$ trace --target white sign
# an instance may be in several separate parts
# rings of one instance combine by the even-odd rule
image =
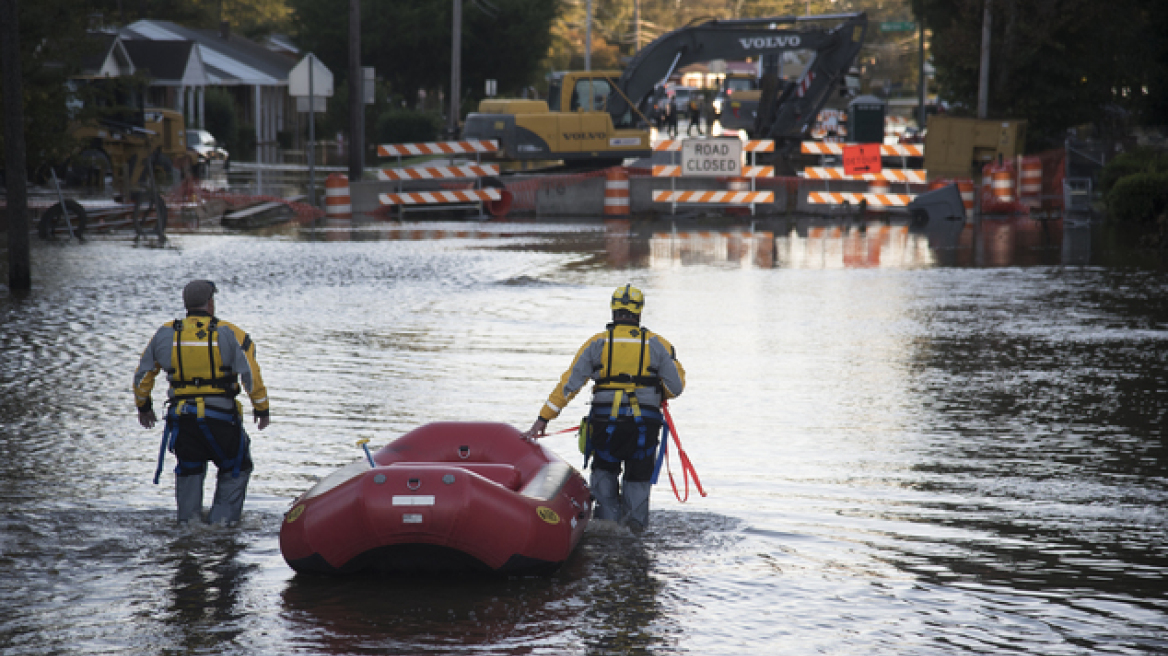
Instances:
[[[682,141],[681,156],[681,174],[685,177],[695,176],[700,177],[741,176],[743,162],[742,143],[739,138],[715,138],[713,139],[686,139]]]
[[[312,96],[319,97],[333,97],[333,75],[318,58],[310,54],[301,60],[289,73],[288,83],[289,95],[305,97],[309,96],[309,66],[312,65]]]

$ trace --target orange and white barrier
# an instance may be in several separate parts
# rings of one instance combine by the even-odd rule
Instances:
[[[328,175],[325,182],[325,191],[326,217],[330,219],[351,219],[352,209],[349,181],[346,175],[338,173]]]
[[[1026,156],[1021,158],[1018,187],[1018,195],[1021,202],[1031,206],[1041,206],[1042,196],[1043,166],[1041,158],[1034,156]]]
[[[929,183],[929,189],[930,191],[944,187],[953,184],[957,184],[964,208],[965,212],[966,218],[972,218],[975,205],[975,187],[973,179],[969,178],[949,179],[951,178],[937,178]]]
[[[774,177],[774,166],[744,166],[738,177]],[[683,177],[683,173],[680,165],[653,165],[651,174],[655,177]]]
[[[471,154],[492,153],[498,151],[498,142],[493,140],[470,140],[454,142],[433,142],[402,144],[391,144],[379,145],[377,149],[378,155],[382,157],[399,156],[413,156],[437,154]]]
[[[858,206],[861,201],[866,201],[869,208],[906,207],[916,195],[910,194],[883,194],[867,193],[810,191],[808,201],[812,204],[828,204],[837,205],[847,203]]]
[[[630,214],[630,189],[627,169],[621,166],[615,166],[605,170],[604,207],[604,216],[621,216]]]
[[[380,194],[379,199],[382,205],[412,205],[446,203],[497,201],[502,199],[502,190],[495,188],[487,188],[483,189],[477,189],[442,191],[426,191],[391,193]]]
[[[882,169],[880,173],[864,174],[853,176],[848,176],[843,167],[806,167],[801,175],[807,179],[822,180],[861,180],[872,181],[881,180],[891,182],[915,183],[922,184],[927,182],[926,171],[913,169]]]
[[[407,168],[383,169],[378,171],[378,179],[384,181],[411,180],[422,180],[497,176],[500,172],[500,166],[492,164],[488,165],[471,164],[460,166],[413,167]]]
[[[982,175],[981,212],[988,214],[1009,214],[1024,213],[1029,211],[1029,207],[1017,201],[1017,192],[1015,184],[1016,173],[1014,161],[1006,161],[1000,164],[992,162],[983,166]]]
[[[652,196],[653,202],[685,203],[707,203],[740,204],[774,203],[774,193],[769,191],[764,192],[752,191],[684,191],[654,190]]]
[[[743,152],[747,153],[770,152],[774,151],[774,140],[748,140],[743,143]],[[654,147],[654,151],[661,152],[676,152],[681,150],[683,141],[682,139],[669,139],[658,142]]]
[[[882,179],[869,182],[868,196],[884,199],[891,195],[891,188],[890,183]],[[868,203],[874,211],[883,211],[888,207],[884,203],[873,205],[872,203]]]
[[[829,155],[842,155],[844,147],[849,144],[809,141],[803,141],[801,145],[801,153],[806,154]],[[894,145],[884,144],[881,148],[881,155],[888,157],[920,157],[924,155],[924,146],[919,144],[898,144]]]

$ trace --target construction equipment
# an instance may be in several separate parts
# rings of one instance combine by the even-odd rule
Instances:
[[[67,182],[72,186],[104,186],[106,177],[111,176],[115,192],[127,196],[132,195],[135,189],[147,186],[148,170],[152,172],[158,187],[165,190],[178,181],[180,168],[185,167],[190,157],[186,144],[183,116],[175,110],[160,108],[148,108],[129,115],[130,121],[108,118],[92,119],[76,123],[71,127],[71,134],[80,145],[80,150],[68,160],[65,173]]]
[[[650,155],[648,108],[655,88],[687,64],[715,60],[765,56],[757,111],[750,137],[773,139],[784,154],[791,153],[860,52],[869,20],[864,13],[830,15],[709,21],[668,32],[641,50],[623,71],[566,72],[552,77],[548,102],[533,100],[483,100],[478,111],[467,116],[464,133],[465,138],[499,141],[499,158],[522,162],[560,160],[567,164],[606,166],[630,157],[644,157]],[[815,53],[810,63],[798,80],[786,83],[779,79],[777,66],[766,66],[783,52],[800,50]]]

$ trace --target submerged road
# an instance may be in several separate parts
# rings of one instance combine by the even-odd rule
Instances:
[[[1168,275],[1083,234],[998,231],[946,252],[891,226],[819,223],[749,242],[716,234],[667,236],[669,225],[637,232],[596,222],[405,227],[398,231],[287,233],[279,236],[173,235],[164,249],[114,239],[33,245],[33,292],[20,298],[0,290],[0,654],[126,654],[754,654],[1163,654],[1168,648],[1164,579],[1168,572],[1168,454],[1164,449]],[[641,537],[595,523],[565,567],[551,578],[493,580],[337,580],[295,576],[281,558],[276,535],[293,498],[333,469],[362,457],[358,438],[379,446],[415,426],[434,420],[497,420],[526,428],[581,341],[604,326],[611,289],[628,281],[646,291],[645,324],[673,341],[690,382],[671,410],[709,496],[678,503],[664,475],[654,492],[650,529]],[[179,314],[181,285],[196,276],[217,281],[219,314],[252,334],[272,399],[272,425],[253,437],[256,468],[240,529],[181,529],[175,525],[171,479],[151,485],[159,434],[137,427],[129,385],[138,354],[157,326]],[[549,430],[570,427],[588,408],[582,395]],[[561,435],[547,443],[578,467],[573,435]]]

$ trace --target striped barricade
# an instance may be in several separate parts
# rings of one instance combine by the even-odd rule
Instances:
[[[414,180],[425,180],[459,178],[470,178],[488,176],[498,176],[500,172],[500,166],[493,164],[486,165],[476,164],[458,166],[411,167],[405,168],[383,169],[378,171],[378,178],[383,181]]]
[[[652,196],[653,202],[684,203],[740,204],[774,203],[774,193],[770,191],[705,191],[701,190],[687,191],[654,190]]]
[[[479,189],[405,192],[380,194],[379,199],[382,205],[412,205],[498,201],[502,199],[502,190],[495,188]]]
[[[842,155],[845,147],[850,144],[812,141],[805,141],[800,144],[802,154],[825,155]],[[887,157],[922,157],[924,153],[924,146],[920,144],[899,144],[893,145],[883,144],[881,148],[881,155]]]
[[[380,157],[464,154],[473,154],[492,153],[498,151],[498,142],[493,140],[467,140],[469,141],[445,142],[434,142],[403,144],[390,144],[380,145],[376,148]]]
[[[739,174],[733,177],[774,177],[774,166],[745,166]],[[653,177],[684,177],[681,166],[672,164],[668,165],[653,165],[652,170]]]
[[[880,208],[895,207],[905,207],[915,198],[915,194],[894,194],[847,192],[810,191],[807,201],[812,204],[833,205],[841,205],[845,203],[858,206],[864,200],[868,207]]]
[[[774,140],[750,140],[742,142],[742,152],[748,155],[750,163],[742,167],[740,172],[731,177],[744,186],[747,179],[751,189],[711,190],[698,190],[680,191],[675,189],[665,190],[653,190],[651,201],[670,204],[686,203],[748,205],[753,215],[757,203],[774,203],[774,192],[768,191],[762,192],[754,190],[755,179],[761,177],[774,177],[774,166],[754,166],[754,158],[757,153],[774,152]],[[664,177],[671,178],[671,188],[675,183],[676,178],[686,177],[681,166],[677,164],[652,165],[652,177]],[[655,145],[654,151],[675,153],[681,151],[684,139],[672,139],[662,141]]]
[[[469,140],[465,141],[433,142],[398,144],[384,144],[377,147],[378,155],[384,157],[397,157],[400,165],[402,157],[430,155],[475,155],[475,163],[390,168],[377,171],[379,180],[397,182],[397,193],[378,194],[381,205],[398,205],[402,214],[409,207],[461,203],[488,203],[487,208],[493,215],[500,216],[506,213],[510,206],[510,195],[504,190],[496,188],[481,188],[481,178],[500,175],[500,166],[493,164],[484,165],[477,161],[482,154],[498,152],[498,142],[493,140]],[[475,189],[451,190],[405,191],[402,187],[402,182],[411,181],[461,179],[475,178]]]
[[[802,177],[814,180],[859,180],[870,181],[881,180],[891,182],[914,183],[923,184],[927,182],[926,170],[908,169],[896,169],[886,168],[878,173],[874,173],[848,176],[843,167],[806,167],[803,172]]]
[[[743,143],[743,152],[747,153],[770,152],[774,151],[774,140],[748,140]],[[661,152],[673,152],[680,151],[684,140],[680,139],[673,139],[659,141],[654,147],[654,151]]]

